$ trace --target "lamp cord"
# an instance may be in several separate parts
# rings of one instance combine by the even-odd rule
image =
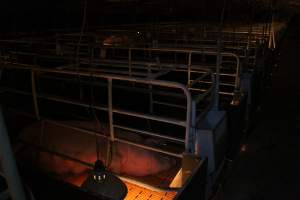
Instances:
[[[100,160],[100,150],[99,152],[100,147],[98,139],[97,132],[99,130],[101,130],[101,124],[98,117],[97,116],[94,107],[95,103],[94,94],[94,88],[93,86],[95,82],[95,77],[93,76],[92,75],[91,93],[91,104],[90,106],[93,117],[95,121],[95,134],[96,146],[97,160]],[[105,164],[107,169],[111,165],[112,159],[113,146],[109,140],[108,139],[107,145],[107,149],[106,162]],[[104,130],[104,133],[106,136],[105,132]]]
[[[99,151],[99,144],[97,134],[98,129],[101,130],[101,125],[99,120],[96,114],[94,107],[95,100],[94,99],[94,87],[93,87],[95,80],[96,79],[92,76],[91,90],[90,93],[91,91],[91,102],[90,107],[92,114],[93,117],[95,121],[95,130],[94,134],[96,142],[96,148],[97,160],[101,159],[100,158]]]
[[[84,0],[83,16],[81,28],[80,33],[79,40],[77,44],[76,53],[76,64],[80,63],[79,62],[79,55],[80,47],[84,31],[85,27],[86,27],[87,15],[87,0]]]

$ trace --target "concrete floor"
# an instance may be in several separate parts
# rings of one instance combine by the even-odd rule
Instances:
[[[300,199],[300,17],[296,17],[291,22],[286,35],[280,46],[280,50],[281,54],[279,67],[273,71],[273,81],[271,87],[265,95],[260,111],[258,115],[257,123],[247,142],[247,148],[245,152],[242,152],[238,160],[234,165],[230,176],[225,183],[216,198],[222,200],[263,200],[270,199],[275,200],[279,199],[284,200],[293,200]]]

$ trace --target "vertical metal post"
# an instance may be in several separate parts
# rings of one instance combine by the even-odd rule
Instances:
[[[250,58],[249,60],[250,53],[249,51],[250,51],[252,40],[252,35],[253,27],[252,29],[252,24],[253,23],[249,24],[248,34],[248,38],[247,45],[245,51],[245,59],[242,65],[243,69],[241,70],[248,72]],[[239,77],[239,75],[237,74],[238,76],[236,77]]]
[[[107,167],[109,167],[112,161],[112,157],[114,149],[114,139],[115,141],[114,133],[113,116],[112,96],[112,79],[110,78],[107,79],[108,83],[108,105],[109,123],[109,127],[110,139],[107,144],[108,145],[107,148],[106,163]]]
[[[247,48],[247,55],[246,56],[248,57],[246,57],[248,61],[249,55],[249,53],[248,53],[251,46],[252,41],[252,37],[253,33],[252,34],[253,31],[252,22],[249,27],[248,35]]]
[[[34,70],[31,70],[31,81],[32,93],[34,108],[35,113],[37,120],[40,120],[39,108],[38,105],[37,96],[36,89],[35,74]]]
[[[219,92],[220,76],[220,69],[222,60],[221,49],[221,40],[219,37],[218,42],[218,47],[217,58],[216,69],[215,86],[214,97],[213,110],[219,110]]]
[[[272,26],[271,23],[268,27],[268,46],[271,50],[272,46],[272,37],[271,30],[272,32],[271,28],[272,30]]]
[[[236,73],[235,88],[235,92],[238,92],[240,90],[241,80],[241,71],[242,71],[239,57],[236,57],[237,63]]]
[[[186,122],[185,129],[186,127],[185,139],[185,149],[186,153],[190,153],[191,151],[192,146],[191,145],[193,141],[192,135],[191,133],[191,129],[190,129],[192,125],[191,119],[192,117],[192,98],[190,93],[187,88],[183,89],[184,95],[185,93],[187,100],[186,98],[187,103],[186,116]]]
[[[193,53],[189,52],[188,57],[188,87],[190,87],[191,79],[191,68],[192,54]]]
[[[275,34],[274,25],[272,22],[272,31],[273,45],[273,49],[276,49],[276,41]]]
[[[219,33],[217,46],[218,45],[216,69],[216,83],[215,88],[214,99],[213,110],[219,110],[219,93],[220,75],[220,69],[222,61],[221,48],[222,47],[221,42],[223,32],[224,14],[225,16],[226,2],[227,4],[226,0],[224,0],[224,3],[221,15],[220,23],[219,28]]]
[[[10,194],[13,200],[25,200],[25,196],[24,189],[21,182],[20,176],[18,172],[16,164],[10,144],[9,137],[8,137],[6,128],[4,122],[4,118],[2,113],[2,109],[0,106],[0,159],[3,170],[7,183]]]
[[[197,106],[195,101],[192,101],[191,112],[191,137],[190,142],[191,142],[190,146],[194,148],[190,150],[193,151],[190,153],[194,153],[198,151],[197,150],[196,144],[197,146],[196,137],[196,122]]]
[[[109,120],[109,124],[110,138],[112,142],[113,142],[115,138],[114,135],[113,117],[112,98],[112,79],[110,78],[108,78],[108,108]]]

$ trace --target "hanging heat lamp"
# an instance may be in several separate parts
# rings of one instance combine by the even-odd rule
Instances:
[[[82,185],[82,188],[93,195],[98,196],[96,197],[114,200],[121,200],[125,198],[127,194],[127,188],[123,181],[116,176],[111,173],[107,171],[102,161],[98,160],[95,163],[94,169],[92,170],[90,174]]]

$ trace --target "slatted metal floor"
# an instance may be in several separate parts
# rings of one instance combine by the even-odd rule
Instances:
[[[128,193],[125,199],[126,200],[170,200],[174,199],[177,193],[175,192],[177,191],[169,191],[163,192],[153,191],[146,188],[141,187],[127,182],[125,182],[126,185],[128,189]]]

